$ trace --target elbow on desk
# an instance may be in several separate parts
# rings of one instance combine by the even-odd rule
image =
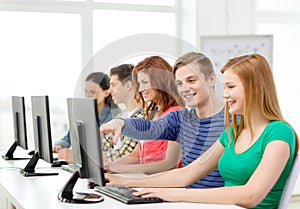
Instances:
[[[241,198],[239,198],[239,201],[235,204],[238,206],[246,208],[252,208],[258,205],[263,199],[264,198],[261,198],[258,194],[254,192],[255,193],[248,193]]]

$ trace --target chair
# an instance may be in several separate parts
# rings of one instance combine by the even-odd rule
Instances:
[[[300,154],[297,154],[297,155],[294,160],[293,166],[290,174],[285,185],[280,201],[278,209],[287,209],[290,198],[296,183],[300,170]]]

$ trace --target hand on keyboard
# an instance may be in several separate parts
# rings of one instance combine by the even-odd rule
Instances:
[[[163,201],[159,198],[147,198],[136,196],[133,195],[134,192],[137,192],[137,190],[128,187],[120,186],[104,186],[106,187],[95,186],[94,189],[99,192],[117,200],[127,204],[132,204],[151,203],[159,203]]]

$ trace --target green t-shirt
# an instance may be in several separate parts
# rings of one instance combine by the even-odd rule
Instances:
[[[254,208],[262,208],[266,209],[277,208],[280,200],[281,195],[287,179],[291,170],[293,164],[295,148],[295,135],[293,129],[287,124],[281,121],[271,121],[267,126],[257,141],[248,149],[242,153],[236,154],[234,149],[235,139],[230,144],[228,138],[227,131],[223,132],[220,138],[220,142],[224,147],[224,152],[219,161],[218,166],[219,171],[225,182],[225,186],[230,186],[241,185],[245,185],[258,166],[262,158],[265,149],[268,143],[275,140],[281,140],[286,142],[290,145],[291,153],[288,161],[283,171],[278,180],[271,190],[263,200]]]

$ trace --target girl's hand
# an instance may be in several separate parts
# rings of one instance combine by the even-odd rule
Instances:
[[[110,185],[123,186],[127,186],[123,183],[125,183],[125,179],[121,177],[114,175],[110,173],[105,173],[105,178],[107,181],[106,185]]]
[[[177,202],[180,201],[180,196],[184,193],[186,189],[184,188],[146,188],[132,194],[138,196],[140,196],[145,198],[154,197],[159,198],[165,201],[173,202]]]

